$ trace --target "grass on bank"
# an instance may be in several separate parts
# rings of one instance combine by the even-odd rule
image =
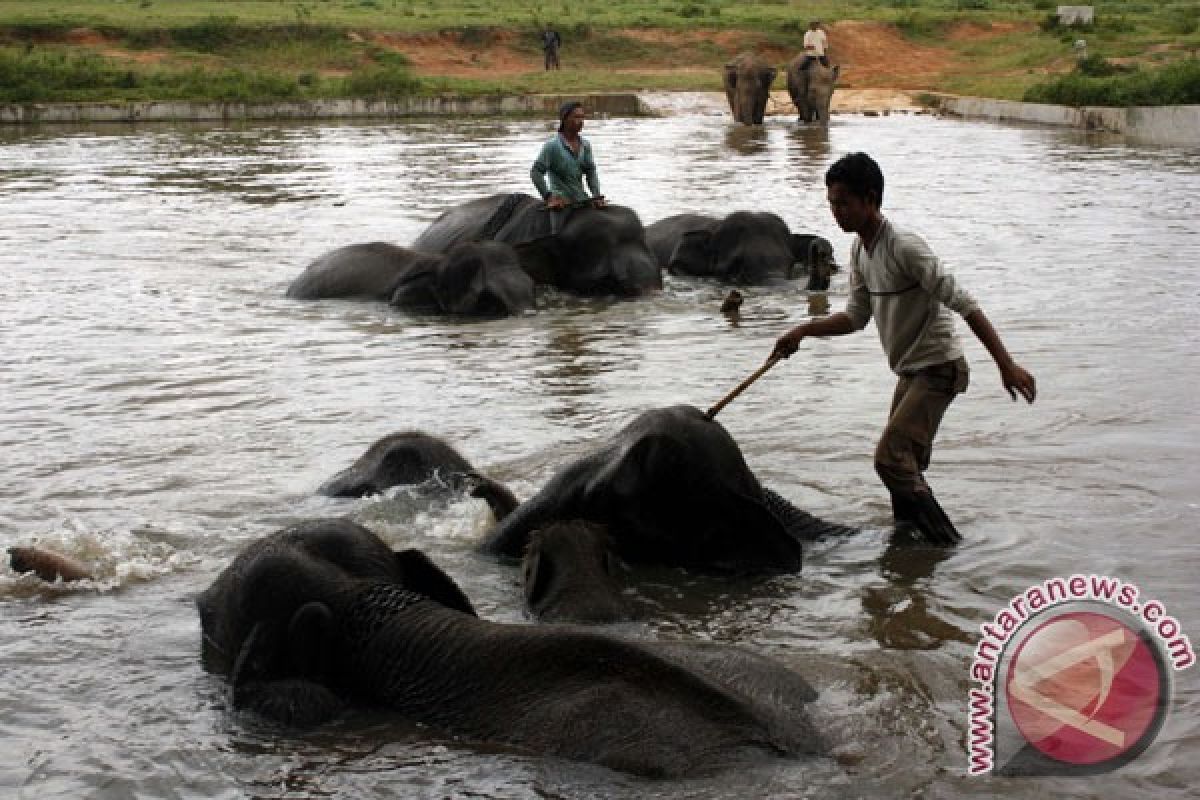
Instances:
[[[1168,62],[1200,48],[1200,3],[1195,0],[1112,0],[1096,3],[1097,24],[1085,29],[1062,29],[1052,23],[1055,0],[800,0],[444,0],[438,3],[397,0],[68,0],[50,5],[42,0],[0,0],[0,102],[179,99],[265,100],[455,92],[461,94],[660,89],[719,89],[718,66],[731,55],[714,41],[658,43],[624,33],[628,28],[745,31],[745,40],[797,51],[808,19],[888,21],[908,38],[956,53],[964,67],[937,78],[928,89],[1019,99],[1072,68],[1074,39],[1086,38],[1090,52],[1109,58]],[[464,43],[481,49],[501,39],[530,61],[529,73],[485,79],[417,77],[401,51],[372,42],[372,32],[403,33],[452,31]],[[550,76],[539,69],[538,27],[551,20],[569,43],[569,67]],[[1190,77],[1151,82],[1137,94],[1155,104],[1179,94],[1166,86]],[[947,37],[947,33],[965,22],[994,31],[989,37]]]

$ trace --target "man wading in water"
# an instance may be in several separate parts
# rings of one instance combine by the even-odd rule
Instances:
[[[531,169],[531,179],[549,209],[554,210],[591,204],[594,208],[604,208],[607,202],[600,193],[598,175],[590,143],[581,134],[586,115],[581,103],[573,101],[562,104],[559,111],[558,133],[544,144]],[[583,180],[585,176],[591,193],[584,189]]]
[[[933,441],[943,415],[955,396],[967,388],[968,371],[951,312],[961,315],[997,364],[1004,386],[1015,401],[1018,392],[1031,404],[1037,395],[1033,376],[1013,361],[1000,338],[974,299],[959,286],[919,235],[896,228],[881,212],[884,178],[877,163],[864,153],[852,153],[835,162],[826,173],[827,198],[834,218],[843,231],[858,234],[852,244],[848,300],[844,311],[800,324],[778,339],[772,357],[790,357],[805,337],[843,335],[861,330],[873,316],[883,348],[898,379],[889,417],[874,454],[875,470],[889,491],[898,534],[918,530],[928,542],[945,546],[962,539],[933,495],[922,474],[930,463]]]

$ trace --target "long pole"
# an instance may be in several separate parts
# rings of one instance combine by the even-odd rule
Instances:
[[[707,411],[706,416],[712,420],[721,410],[782,359],[782,356],[773,355],[757,370],[737,386]]]

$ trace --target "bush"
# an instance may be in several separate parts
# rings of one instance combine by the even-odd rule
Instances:
[[[1195,104],[1200,103],[1200,59],[1191,58],[1153,69],[1141,68],[1100,77],[1077,71],[1060,77],[1052,81],[1034,86],[1026,91],[1024,99],[1029,102],[1041,102],[1075,106],[1149,106]]]

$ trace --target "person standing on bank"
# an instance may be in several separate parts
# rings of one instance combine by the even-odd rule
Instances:
[[[600,191],[598,175],[590,143],[581,134],[586,115],[582,104],[575,100],[562,104],[559,110],[560,123],[556,135],[544,144],[531,169],[531,179],[549,209],[555,210],[588,203],[596,208],[605,208],[606,202]],[[591,194],[583,186],[585,176]]]
[[[865,153],[852,153],[836,161],[826,173],[827,198],[834,218],[843,231],[856,234],[851,253],[849,296],[844,311],[797,325],[777,340],[772,357],[789,358],[806,336],[840,336],[862,330],[873,316],[890,366],[898,376],[888,420],[874,454],[874,467],[890,494],[898,534],[917,530],[933,545],[957,544],[961,537],[933,495],[923,475],[930,462],[934,438],[943,415],[955,396],[968,388],[968,369],[951,312],[961,315],[998,366],[1002,383],[1015,402],[1018,393],[1032,404],[1036,396],[1035,377],[1013,361],[1001,339],[973,297],[950,275],[920,236],[896,227],[881,213],[884,179],[878,164]]]
[[[547,24],[542,33],[542,45],[544,52],[544,69],[548,71],[552,69],[558,70],[560,67],[558,51],[561,46],[561,36]]]

